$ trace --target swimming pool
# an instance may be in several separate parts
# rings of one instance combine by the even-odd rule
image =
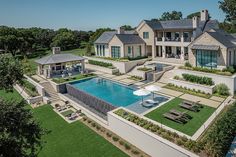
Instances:
[[[94,77],[96,78],[91,78],[74,82],[70,83],[72,86],[89,94],[108,102],[117,107],[121,107],[119,106],[125,107],[136,102],[141,101],[142,98],[133,94],[133,91],[137,89],[133,88],[130,87],[105,79],[99,78],[100,77]]]

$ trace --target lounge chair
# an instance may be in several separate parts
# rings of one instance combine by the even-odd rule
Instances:
[[[191,111],[198,112],[200,111],[198,106],[193,104],[193,103],[188,102],[184,101],[180,104],[180,107]]]
[[[184,120],[180,119],[180,117],[175,115],[168,112],[162,115],[164,116],[164,117],[171,120],[181,124],[185,124],[187,122]]]
[[[160,101],[151,100],[153,99],[149,99],[144,101],[146,102],[144,103],[151,104],[158,104],[159,102]]]
[[[188,121],[189,120],[193,118],[185,112],[178,111],[178,110],[173,109],[168,112],[175,114],[179,116],[182,116],[180,117]]]

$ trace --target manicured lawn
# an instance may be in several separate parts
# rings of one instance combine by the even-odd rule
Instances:
[[[51,81],[54,81],[56,83],[61,83],[73,81],[79,80],[91,77],[95,76],[95,74],[77,74],[79,75],[70,76],[72,77],[60,78],[55,78]]]
[[[34,115],[36,119],[40,122],[42,127],[48,129],[50,133],[44,136],[43,138],[46,142],[43,147],[39,154],[39,157],[79,157],[121,157],[128,156],[111,144],[103,138],[90,129],[82,123],[78,121],[74,123],[70,124],[66,122],[52,110],[52,106],[46,105],[33,110]]]
[[[201,126],[209,117],[215,110],[215,108],[203,105],[204,107],[200,109],[200,111],[199,112],[195,112],[189,111],[179,107],[179,105],[182,101],[182,99],[178,98],[176,98],[174,99],[144,116],[170,127],[186,134],[192,136]],[[163,114],[167,112],[172,109],[175,109],[180,111],[184,111],[188,114],[193,117],[191,120],[190,120],[185,124],[180,124],[164,117]]]
[[[13,90],[13,92],[7,92],[3,90],[0,90],[0,98],[1,98],[5,100],[12,101],[10,100],[15,101],[21,101],[22,99],[22,98],[16,90]]]

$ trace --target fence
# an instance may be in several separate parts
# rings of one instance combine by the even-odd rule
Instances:
[[[66,84],[67,92],[70,95],[87,105],[92,108],[105,115],[107,115],[107,111],[108,112],[116,108],[117,107],[115,107],[111,104],[100,99],[94,96],[90,95],[85,92],[78,89],[69,84]]]

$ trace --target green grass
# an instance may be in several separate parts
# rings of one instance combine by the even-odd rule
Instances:
[[[41,157],[67,157],[65,156],[72,157],[96,157],[100,156],[105,157],[123,157],[127,155],[111,144],[103,138],[90,129],[85,125],[79,121],[69,124],[66,122],[53,111],[51,106],[47,105],[43,106],[33,110],[33,113],[36,119],[40,122],[42,127],[47,129],[51,132],[43,137],[46,142],[43,147],[38,156]]]
[[[70,76],[72,77],[60,78],[55,78],[51,80],[55,82],[56,83],[60,83],[58,84],[63,83],[73,81],[79,80],[92,77],[96,75],[94,74],[77,74],[79,75]]]
[[[162,106],[154,110],[146,115],[145,116],[149,118],[165,125],[172,128],[184,133],[190,136],[192,136],[201,126],[212,114],[216,109],[208,106],[202,105],[204,106],[199,112],[195,112],[189,111],[179,107],[179,105],[182,101],[182,99],[178,98],[176,98],[168,102]],[[188,114],[193,117],[191,120],[190,120],[185,124],[180,124],[164,117],[163,114],[167,112],[172,109],[175,109],[181,111],[187,111],[187,115]]]
[[[3,90],[0,90],[0,98],[1,98],[8,101],[15,101],[19,102],[19,101],[23,100],[19,93],[15,90],[12,91],[14,92],[7,92]]]

